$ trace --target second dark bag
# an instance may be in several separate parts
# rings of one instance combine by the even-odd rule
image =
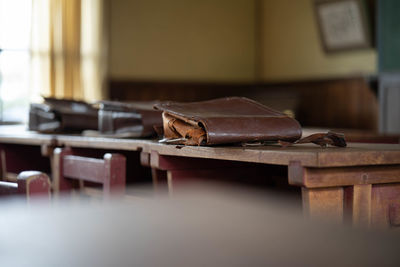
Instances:
[[[101,101],[100,103],[99,116],[99,133],[105,135],[112,135],[118,137],[147,137],[156,135],[155,129],[162,127],[162,119],[161,112],[153,109],[154,104],[159,102],[128,102],[106,101]]]
[[[32,130],[47,133],[76,132],[81,132],[85,130],[97,130],[98,124],[98,111],[86,102],[63,99],[49,98],[44,98],[44,103],[39,104],[33,103],[30,105],[29,118],[29,129]]]

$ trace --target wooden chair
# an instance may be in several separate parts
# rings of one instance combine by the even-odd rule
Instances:
[[[48,176],[44,173],[37,171],[24,171],[19,174],[17,178],[17,182],[8,182],[0,181],[0,196],[8,196],[19,195],[25,197],[29,202],[32,197],[38,197],[36,196],[46,197],[47,195],[50,200],[50,180]]]
[[[102,185],[103,197],[106,198],[117,196],[122,196],[125,194],[126,174],[126,159],[123,155],[106,153],[102,159],[82,156],[82,154],[74,152],[72,148],[56,148],[54,151],[54,170],[55,170],[53,187],[56,194],[70,192],[75,189],[80,188],[82,189],[85,182],[93,183]]]

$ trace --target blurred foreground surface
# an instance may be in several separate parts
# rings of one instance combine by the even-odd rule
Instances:
[[[182,189],[171,197],[166,196],[116,200],[107,203],[69,200],[59,201],[50,204],[40,203],[31,203],[28,207],[26,202],[14,200],[0,202],[0,266],[266,266],[400,266],[400,234],[392,231],[380,232],[366,231],[345,226],[306,220],[296,205],[275,195],[232,188],[228,189],[217,185],[191,185]]]

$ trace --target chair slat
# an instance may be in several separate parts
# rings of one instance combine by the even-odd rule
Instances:
[[[91,182],[104,183],[106,173],[104,165],[105,164],[104,160],[70,155],[65,155],[63,161],[63,173],[66,178],[73,178]]]

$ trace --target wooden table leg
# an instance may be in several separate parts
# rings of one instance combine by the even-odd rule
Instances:
[[[324,219],[335,222],[342,222],[344,217],[344,191],[342,187],[324,188],[310,188],[303,187],[302,192],[303,210],[305,215],[313,218]]]
[[[372,188],[372,184],[363,184],[359,185],[355,185],[347,188],[345,192],[346,206],[348,210],[351,219],[354,225],[360,226],[369,227],[371,222],[371,216]]]
[[[331,217],[340,220],[349,218],[350,222],[355,226],[370,227],[380,226],[393,227],[397,227],[400,216],[400,165],[382,166],[347,167],[312,168],[301,166],[300,162],[290,162],[288,172],[289,184],[303,187],[302,188],[304,212],[312,217]]]
[[[151,168],[151,172],[153,189],[155,193],[161,193],[165,192],[167,183],[167,171],[159,169],[157,166],[152,166],[150,161],[151,157],[151,154],[146,152],[141,152],[140,157],[140,162],[142,166]]]

